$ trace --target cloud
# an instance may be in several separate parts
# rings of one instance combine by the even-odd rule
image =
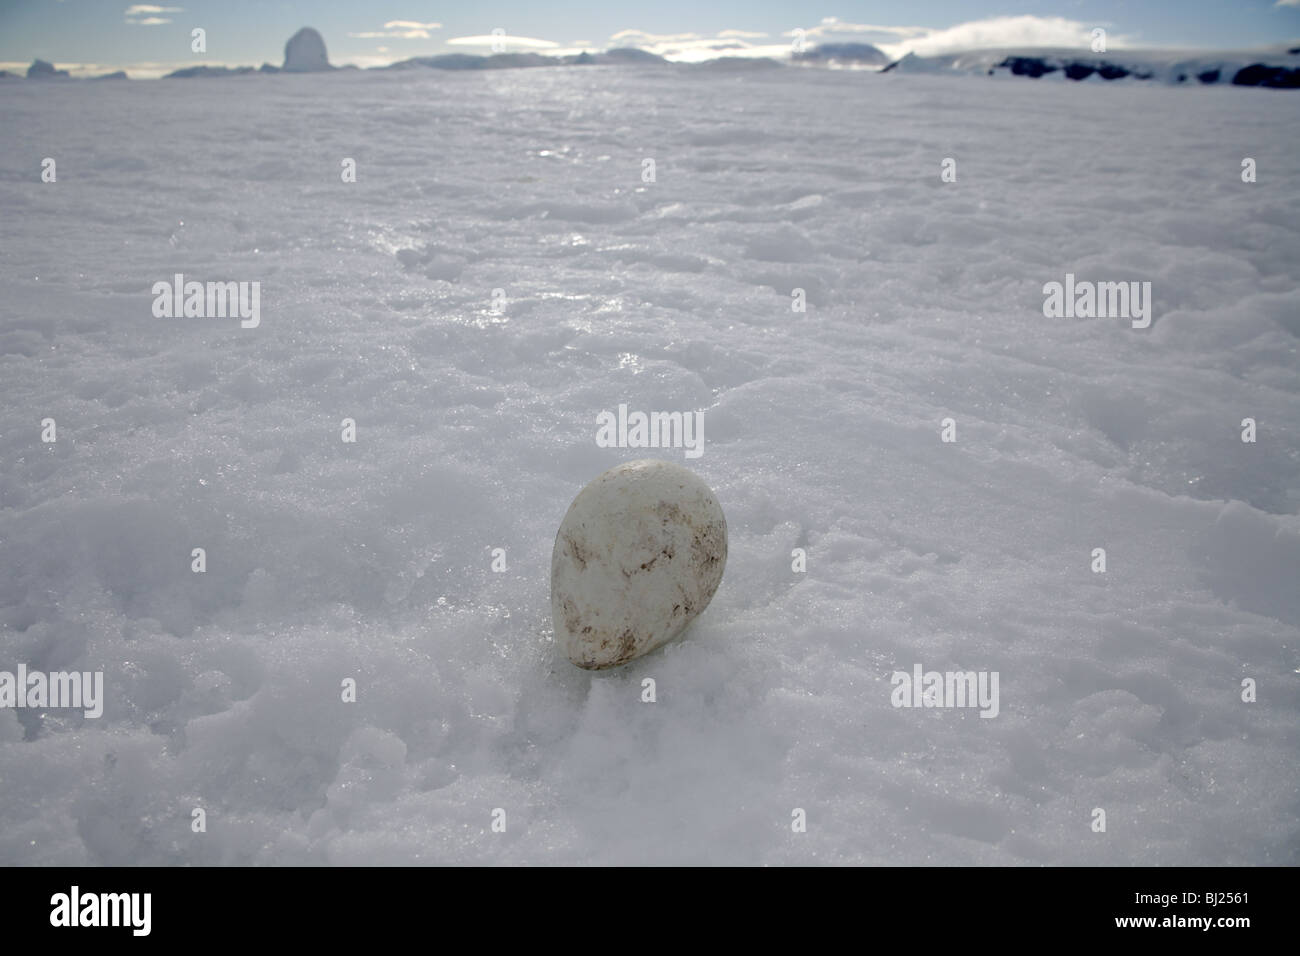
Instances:
[[[125,22],[130,25],[152,26],[161,25],[173,22],[170,18],[157,16],[156,14],[179,13],[185,8],[144,4],[136,4],[128,7],[124,12]]]
[[[841,21],[836,17],[825,17],[815,27],[802,28],[803,36],[816,38],[834,34],[854,34],[902,37],[915,37],[924,35],[929,32],[928,28],[905,26],[894,26],[852,23]],[[795,31],[785,31],[784,36],[794,37]]]
[[[893,56],[912,51],[920,56],[935,55],[975,49],[994,49],[1014,47],[1076,47],[1086,50],[1090,48],[1093,29],[1096,25],[1059,17],[1039,17],[1032,14],[991,18],[959,24],[948,28],[926,32],[923,36],[882,47]],[[1110,47],[1128,46],[1129,38],[1108,32],[1107,42]]]
[[[1016,47],[1071,47],[1091,49],[1093,24],[1057,17],[1023,15],[988,18],[939,29],[914,26],[854,23],[827,16],[813,26],[785,31],[781,36],[790,40],[757,44],[748,41],[765,38],[767,34],[726,28],[711,37],[694,33],[656,34],[638,29],[624,29],[609,37],[610,46],[633,46],[672,60],[692,62],[725,56],[788,58],[798,38],[811,45],[821,42],[856,42],[873,44],[894,60],[911,51],[923,56],[971,50]],[[1118,48],[1132,44],[1132,38],[1110,32],[1107,37],[1108,45]],[[1283,0],[1288,4],[1300,6],[1300,0]]]
[[[914,26],[854,23],[827,16],[812,26],[783,32],[786,41],[757,44],[748,41],[765,38],[766,34],[728,28],[708,37],[696,33],[656,34],[637,29],[624,29],[610,36],[610,46],[634,46],[672,60],[694,62],[717,57],[736,56],[786,58],[792,53],[795,38],[801,38],[811,45],[820,42],[871,42],[894,60],[911,51],[923,56],[973,49],[1019,47],[1073,47],[1090,49],[1094,24],[1057,17],[1022,15],[989,18],[938,29]],[[1107,44],[1117,48],[1132,44],[1132,38],[1108,33]],[[1287,3],[1300,6],[1300,0],[1283,0]]]
[[[962,23],[942,29],[850,23],[831,17],[824,18],[817,26],[802,28],[803,37],[813,41],[851,41],[872,43],[892,58],[898,58],[909,52],[922,56],[937,55],[975,49],[994,49],[1016,47],[1075,47],[1090,49],[1093,30],[1099,24],[1082,22],[1060,17],[1044,17],[1033,15],[995,17]],[[1108,32],[1108,46],[1121,47],[1131,44],[1132,38]],[[797,36],[796,31],[787,31],[784,36]],[[1287,0],[1299,4],[1300,0]]]
[[[500,34],[480,35],[454,38],[446,41],[448,45],[490,47],[497,43],[506,48],[515,48],[516,53],[520,48],[532,50],[558,49],[561,45],[553,41],[535,38]]]
[[[609,37],[611,46],[632,46],[674,61],[694,62],[723,57],[739,56],[750,57],[781,57],[789,54],[791,48],[789,43],[758,45],[748,43],[749,39],[765,38],[768,34],[736,29],[723,30],[712,36],[704,36],[696,33],[654,34],[638,29],[624,29]]]
[[[442,24],[437,22],[425,22],[409,20],[392,20],[385,23],[382,30],[349,33],[348,36],[354,38],[388,38],[411,39],[430,39],[429,31],[441,29]]]
[[[374,54],[357,54],[349,55],[347,59],[348,63],[363,69],[367,69],[379,67],[385,67],[399,60],[407,58],[410,54],[404,54],[400,56],[395,56],[385,48],[377,48],[378,52]]]
[[[629,41],[639,44],[655,44],[698,40],[703,38],[698,34],[694,33],[664,34],[653,34],[637,29],[625,29],[610,36],[611,41]]]
[[[1278,0],[1274,5],[1275,7],[1300,6],[1300,0]]]

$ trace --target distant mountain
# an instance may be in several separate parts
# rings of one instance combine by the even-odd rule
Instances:
[[[595,54],[582,54],[590,57],[595,64],[629,64],[633,63],[651,65],[668,64],[667,60],[660,56],[638,48],[619,47],[608,50]]]
[[[44,79],[69,78],[70,74],[67,70],[58,70],[49,62],[36,58],[26,72],[27,79]]]
[[[474,54],[453,53],[422,57],[416,57],[389,65],[386,69],[404,70],[419,67],[448,70],[468,70],[522,68],[557,65],[557,58],[549,57],[534,53],[495,54],[487,56]]]
[[[448,70],[480,70],[549,67],[579,65],[652,64],[664,64],[668,62],[661,57],[643,50],[631,48],[617,48],[599,53],[583,53],[559,57],[529,52],[484,55],[455,53],[413,58],[394,63],[382,69],[403,70],[421,67]]]
[[[926,57],[909,54],[885,67],[881,72],[1010,75],[1035,79],[1053,77],[1078,81],[1099,78],[1106,81],[1127,78],[1158,81],[1173,84],[1225,84],[1279,88],[1300,88],[1300,68],[1283,65],[1289,51],[1196,52],[1124,50],[1101,54],[1082,53],[1077,50],[1004,50],[980,50]]]
[[[861,69],[879,73],[1001,75],[1021,77],[1111,81],[1119,79],[1154,80],[1177,85],[1226,84],[1282,89],[1300,89],[1300,47],[1228,52],[1125,50],[1094,54],[1074,49],[985,49],[923,57],[910,53],[892,63],[883,51],[868,43],[823,43],[790,55],[789,64],[805,67]],[[528,52],[490,54],[451,53],[410,58],[377,69],[393,70],[434,69],[454,71],[537,68],[563,66],[649,66],[736,73],[784,67],[784,61],[766,57],[724,56],[693,63],[673,62],[639,48],[616,48],[608,50],[557,56]],[[327,72],[358,69],[353,66],[336,67],[330,63],[323,37],[312,27],[302,27],[286,43],[283,67],[265,63],[260,68],[198,65],[172,71],[163,78],[212,78],[254,74]],[[65,79],[70,73],[37,58],[27,70],[27,79]],[[126,79],[126,73],[117,71],[94,79]],[[17,77],[0,72],[0,79]]]
[[[822,43],[808,50],[791,53],[791,61],[798,64],[834,66],[882,67],[890,63],[889,57],[882,51],[873,45],[864,43]]]
[[[163,79],[184,78],[208,78],[251,74],[259,71],[250,66],[234,67],[199,65],[177,70],[165,75]]]
[[[693,70],[712,72],[747,72],[774,68],[783,70],[784,64],[772,58],[762,57],[726,56],[693,63],[678,64],[683,68]]]

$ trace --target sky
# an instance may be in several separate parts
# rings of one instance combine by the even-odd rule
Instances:
[[[1272,45],[1300,39],[1300,0],[1023,0],[1007,3],[978,0],[749,0],[658,0],[652,4],[625,0],[496,0],[450,3],[417,0],[184,0],[138,5],[117,0],[0,0],[0,70],[21,71],[37,56],[80,75],[124,69],[133,77],[148,78],[182,66],[282,64],[285,41],[301,26],[313,26],[323,34],[332,63],[371,67],[409,58],[450,52],[491,53],[494,38],[507,50],[557,54],[632,45],[682,61],[725,55],[786,56],[799,36],[805,42],[869,42],[895,57],[910,51],[923,55],[983,47],[1088,45],[1094,28],[1106,28],[1108,47],[1239,49]],[[191,52],[191,31],[198,26],[206,30],[206,53]]]

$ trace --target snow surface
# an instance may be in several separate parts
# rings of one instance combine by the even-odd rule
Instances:
[[[0,98],[0,666],[105,671],[105,716],[0,709],[0,863],[620,863],[1231,864],[1300,862],[1300,515],[1300,211],[1299,96],[1251,89],[1007,82],[798,70],[735,74],[589,67],[518,71],[245,76],[203,83],[5,85]],[[716,490],[730,525],[730,554],[721,590],[685,638],[614,673],[572,667],[551,644],[547,579],[554,532],[576,491],[603,468],[647,453],[597,448],[595,415],[622,402],[643,410],[705,410],[705,456],[689,463]],[[913,666],[999,671],[1001,714],[891,708],[889,674]],[[1152,281],[1156,321],[1147,331],[1113,319],[1044,319],[1043,283],[1078,278]],[[151,285],[178,272],[200,280],[261,281],[262,321],[153,318]],[[1245,416],[1258,419],[1258,443],[1238,440]],[[190,572],[191,548],[207,548],[207,573]],[[1108,573],[1090,572],[1092,548],[1107,548]],[[958,182],[940,183],[942,158],[958,160]],[[44,156],[57,158],[57,183],[38,180]],[[791,313],[791,288],[807,290],[808,313]],[[794,547],[807,548],[808,573],[790,572]],[[342,158],[357,159],[358,182],[340,182]],[[939,420],[952,416],[959,441],[941,443]],[[1258,161],[1258,183],[1240,181],[1244,156]],[[57,419],[58,442],[40,443],[44,417]],[[358,442],[340,442],[342,418],[357,420]],[[191,833],[192,808],[207,810],[207,833]],[[1091,832],[1092,807],[1106,809],[1107,832]],[[644,677],[657,681],[657,703],[640,702]],[[1258,681],[1258,703],[1241,702],[1245,677]],[[507,549],[507,572],[490,571],[494,547]],[[791,832],[794,807],[807,810],[808,832]],[[490,831],[492,809],[507,810],[507,832]],[[339,699],[347,677],[358,680],[358,702]]]

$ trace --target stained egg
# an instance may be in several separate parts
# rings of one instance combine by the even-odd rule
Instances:
[[[570,661],[589,670],[618,666],[643,655],[676,637],[707,607],[721,581],[727,555],[727,526],[721,507],[708,485],[688,468],[661,460],[641,460],[621,464],[599,475],[578,493],[559,527],[552,556],[551,603],[556,640]]]

